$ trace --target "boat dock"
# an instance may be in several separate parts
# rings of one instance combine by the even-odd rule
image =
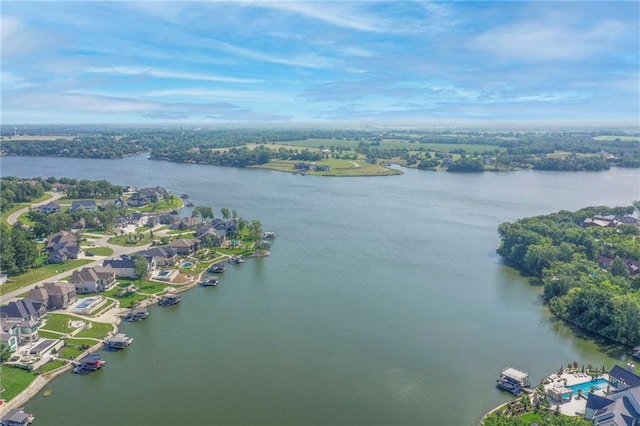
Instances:
[[[129,312],[125,319],[130,322],[145,319],[149,316],[148,310],[145,308],[134,308],[129,311]]]
[[[106,344],[109,349],[122,349],[128,346],[133,342],[133,338],[128,336],[123,333],[119,333],[107,340]]]
[[[528,373],[510,367],[504,369],[497,380],[496,386],[501,389],[509,392],[516,396],[528,390],[529,386],[530,386]]]
[[[169,306],[177,304],[177,303],[181,302],[181,299],[179,295],[172,293],[168,293],[162,297],[158,303],[158,305],[163,306]]]

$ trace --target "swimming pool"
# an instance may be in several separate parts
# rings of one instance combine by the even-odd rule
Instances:
[[[86,308],[96,302],[97,299],[95,298],[87,298],[82,301],[82,302],[75,306],[75,309],[78,310],[82,310]]]
[[[581,390],[584,395],[588,394],[593,386],[597,390],[605,388],[608,382],[605,378],[599,378],[594,381],[591,381],[574,385],[566,386],[569,389],[571,389],[573,394],[578,394],[578,390]]]
[[[192,263],[190,262],[185,262],[181,265],[183,269],[184,268],[188,268],[192,266]]]
[[[172,273],[172,271],[162,271],[158,273],[158,276],[161,277],[166,277]]]

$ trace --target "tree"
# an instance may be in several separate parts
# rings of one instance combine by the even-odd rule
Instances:
[[[220,209],[222,215],[225,220],[229,219],[231,217],[231,213],[230,209],[224,207]]]
[[[211,207],[201,206],[196,206],[192,212],[192,217],[197,217],[199,216],[203,221],[207,219],[213,219],[214,217],[213,209]]]
[[[249,226],[249,229],[251,238],[254,242],[254,246],[259,252],[262,248],[262,226],[260,221],[256,220],[252,220]]]
[[[145,258],[141,256],[136,256],[134,259],[134,266],[135,276],[139,281],[140,285],[140,289],[142,289],[142,280],[148,276],[149,272],[149,264]]]
[[[12,353],[11,349],[8,345],[4,343],[0,343],[0,362],[6,362],[11,357]]]

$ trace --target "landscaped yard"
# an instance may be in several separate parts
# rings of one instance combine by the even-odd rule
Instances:
[[[108,240],[109,243],[125,247],[138,246],[149,244],[155,239],[151,237],[148,232],[143,234],[127,234],[116,237],[113,237]]]
[[[101,256],[111,256],[113,253],[113,249],[112,249],[108,247],[92,247],[90,248],[86,248],[85,251],[87,255],[91,254]]]
[[[56,331],[62,333],[70,333],[76,329],[68,326],[69,320],[77,321],[79,320],[91,323],[91,328],[84,329],[77,334],[76,337],[86,337],[99,339],[103,339],[113,328],[111,324],[94,322],[90,320],[64,314],[50,313],[45,316],[46,324],[42,327],[46,330]]]
[[[36,374],[20,369],[3,366],[0,369],[0,381],[1,385],[4,389],[0,396],[4,400],[9,401],[29,386],[37,376]]]
[[[46,279],[66,270],[70,270],[94,261],[90,259],[78,259],[65,262],[64,264],[49,264],[41,266],[42,267],[32,269],[22,274],[9,277],[9,282],[8,282],[2,286],[3,293],[7,293],[36,282]]]
[[[42,373],[46,373],[52,371],[65,365],[67,363],[61,360],[54,360],[40,367],[39,371]]]

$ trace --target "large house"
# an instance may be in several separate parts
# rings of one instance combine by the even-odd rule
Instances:
[[[146,250],[143,250],[135,253],[134,256],[141,256],[154,261],[157,266],[162,267],[171,265],[175,264],[176,260],[177,250],[172,247],[164,246],[162,247],[153,247]]]
[[[18,349],[19,341],[19,328],[17,324],[8,321],[3,318],[0,318],[0,342],[8,346],[10,351],[14,354]]]
[[[54,202],[50,202],[46,204],[38,207],[38,210],[40,213],[47,214],[59,213],[61,210],[61,206]]]
[[[135,207],[139,207],[147,205],[154,202],[158,202],[169,196],[169,191],[161,187],[157,187],[153,188],[145,188],[141,189],[132,195],[127,201],[128,205]]]
[[[84,257],[84,250],[78,245],[77,236],[71,232],[65,231],[60,231],[49,238],[46,248],[49,252],[47,261],[50,263],[62,263],[69,259],[80,259]]]
[[[136,278],[135,263],[135,257],[123,256],[118,259],[107,259],[103,261],[103,270],[115,272],[116,278]],[[145,258],[148,263],[148,272],[156,268],[156,261],[152,258]]]
[[[101,267],[93,267],[74,271],[69,282],[75,289],[76,293],[85,293],[105,291],[113,287],[116,283],[116,273],[114,269]]]
[[[5,306],[0,306],[0,319],[7,324],[14,324],[17,326],[18,338],[20,343],[38,341],[38,330],[41,318],[47,313],[47,306],[42,302],[26,298],[18,300],[10,302]]]
[[[37,287],[31,290],[28,295],[28,299],[39,301],[46,305],[48,310],[55,309],[65,309],[76,300],[76,289],[73,284],[61,281],[59,282],[52,282],[44,283],[42,287]]]
[[[97,211],[97,204],[95,200],[78,200],[80,201],[75,201],[73,202],[69,211],[71,213],[79,211]]]
[[[199,241],[195,239],[177,239],[168,243],[168,247],[175,249],[178,254],[188,255],[193,253],[199,249]]]
[[[632,371],[616,365],[609,374],[610,378],[610,384],[614,390],[605,396],[599,396],[593,393],[588,394],[585,413],[585,417],[589,420],[593,420],[593,424],[600,426],[634,426],[640,424],[640,377]]]

